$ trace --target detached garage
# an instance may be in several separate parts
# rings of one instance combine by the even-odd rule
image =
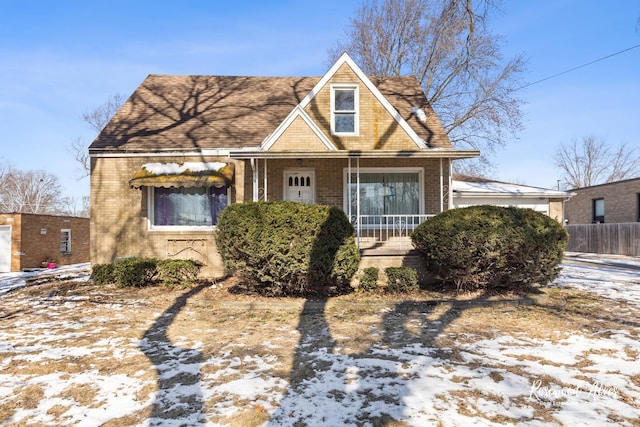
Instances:
[[[85,218],[47,215],[16,213],[0,214],[0,273],[29,269],[89,262],[89,219]]]
[[[529,208],[545,214],[560,222],[564,221],[564,202],[570,199],[575,194],[567,191],[554,190],[515,184],[462,175],[454,175],[452,183],[453,201],[454,207],[459,208],[476,205],[491,205],[507,207],[511,206],[523,208]]]

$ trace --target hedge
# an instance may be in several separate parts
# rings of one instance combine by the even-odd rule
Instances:
[[[411,237],[414,247],[423,255],[426,269],[444,281],[455,284],[458,290],[493,289],[513,289],[538,283],[543,284],[553,280],[558,276],[563,255],[569,236],[559,222],[543,214],[525,208],[490,206],[486,205],[447,210],[424,222],[415,229]]]
[[[285,201],[253,202],[230,205],[221,212],[217,225],[216,242],[226,268],[241,277],[252,290],[266,295],[311,295],[341,293],[349,291],[349,283],[358,268],[359,252],[355,243],[353,227],[344,212],[334,207]]]

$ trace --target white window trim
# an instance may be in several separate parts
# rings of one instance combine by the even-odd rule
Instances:
[[[359,174],[366,173],[418,173],[419,189],[419,212],[415,214],[423,215],[425,211],[424,202],[425,204],[424,168],[420,167],[394,167],[388,168],[380,167],[376,168],[366,167],[360,167]],[[349,183],[348,176],[349,168],[343,168],[343,208],[344,212],[349,212],[349,193],[348,185]],[[351,167],[351,174],[357,174],[358,172],[355,168]],[[357,184],[354,180],[353,184]]]
[[[338,136],[359,136],[359,85],[352,83],[336,83],[331,85],[331,94],[330,98],[331,108],[331,134]],[[354,90],[354,132],[337,132],[335,129],[335,116],[336,112],[335,107],[335,89],[341,90],[348,89]],[[347,110],[339,110],[343,112]]]
[[[71,229],[61,229],[61,238],[63,233],[67,232],[68,234],[68,238],[67,251],[62,251],[62,238],[60,242],[61,246],[60,249],[61,254],[63,254],[67,255],[72,253],[72,248],[71,246],[72,242]]]
[[[147,187],[147,213],[148,211],[147,219],[148,231],[167,231],[171,232],[180,231],[208,231],[217,229],[215,225],[209,226],[192,226],[170,225],[159,226],[153,224],[153,219],[155,214],[154,209],[154,187]]]

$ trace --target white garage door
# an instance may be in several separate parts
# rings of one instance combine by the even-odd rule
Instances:
[[[11,226],[0,226],[0,272],[9,272],[11,267]]]

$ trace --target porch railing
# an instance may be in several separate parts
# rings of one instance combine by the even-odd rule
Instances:
[[[359,245],[362,243],[381,243],[389,241],[396,240],[408,242],[411,233],[420,223],[435,215],[417,214],[409,215],[362,215],[352,217],[352,223],[356,231],[357,240]]]

